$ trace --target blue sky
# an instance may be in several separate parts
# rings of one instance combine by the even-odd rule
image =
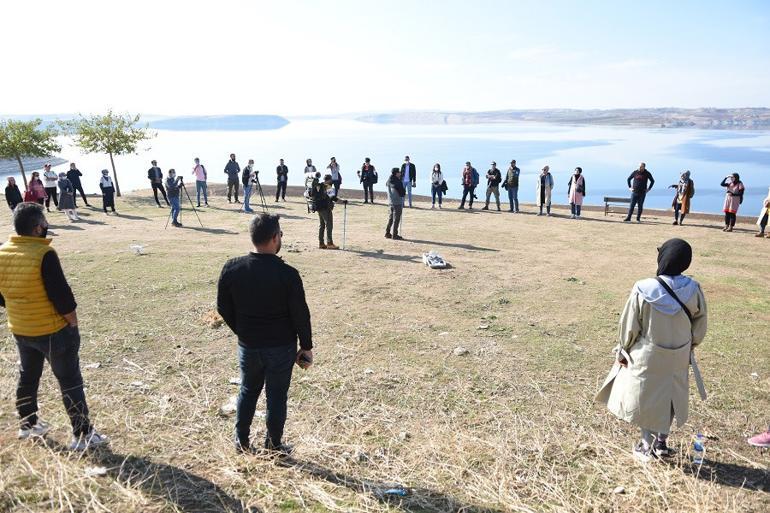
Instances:
[[[770,2],[750,1],[611,2],[607,1],[351,1],[172,1],[99,2],[91,0],[60,2],[45,0],[37,2],[11,2],[4,6],[9,21],[0,35],[6,70],[25,79],[0,81],[0,113],[95,112],[109,107],[143,113],[176,114],[271,113],[289,115],[428,109],[481,110],[512,108],[597,108],[663,106],[698,107],[770,106]]]

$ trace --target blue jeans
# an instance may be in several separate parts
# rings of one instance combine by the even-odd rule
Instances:
[[[204,197],[204,203],[207,204],[207,182],[205,181],[196,180],[197,203],[200,207],[201,192],[202,190]]]
[[[247,184],[249,185],[244,185],[244,201],[243,205],[245,213],[246,212],[251,212],[252,210],[250,206],[250,199],[252,187],[251,183]]]
[[[476,186],[463,185],[463,193],[460,208],[464,208],[467,197],[469,200],[469,207],[472,208],[475,191]]]
[[[438,203],[440,207],[442,204],[442,198],[443,194],[441,185],[432,185],[431,192],[433,205],[435,205],[436,201],[436,197],[438,196]]]
[[[245,448],[249,447],[249,434],[259,397],[264,387],[266,398],[266,421],[267,431],[265,441],[266,445],[277,446],[281,444],[287,413],[287,397],[297,350],[294,344],[273,347],[251,348],[239,344],[238,349],[241,383],[237,404],[235,432],[237,440]]]
[[[170,203],[171,209],[171,213],[173,222],[178,223],[178,216],[181,209],[180,204],[180,196],[174,197],[168,197]]]
[[[333,186],[335,191],[335,196],[338,196],[341,185],[341,178],[340,180],[332,181]]]
[[[638,205],[637,216],[637,220],[640,220],[643,210],[643,206],[646,195],[646,192],[638,193],[634,192],[631,196],[631,201],[628,213],[625,219],[626,221],[630,221],[636,205]]]
[[[411,182],[406,182],[402,185],[404,185],[406,192],[406,198],[408,199],[408,203],[409,207],[412,207],[412,187]]]
[[[509,206],[510,204],[509,210],[515,212],[519,212],[518,187],[509,187],[508,190]]]
[[[59,384],[65,409],[70,419],[73,434],[77,437],[88,433],[91,429],[79,363],[80,334],[77,328],[67,326],[59,331],[50,335],[31,337],[14,335],[18,350],[20,362],[20,371],[16,394],[16,406],[21,422],[21,427],[25,429],[36,424],[38,407],[37,399],[39,384],[45,360],[49,362],[53,373]]]

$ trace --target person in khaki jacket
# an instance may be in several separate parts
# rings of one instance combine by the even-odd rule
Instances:
[[[633,287],[621,317],[616,361],[597,397],[618,418],[641,427],[641,439],[633,450],[634,457],[644,463],[654,457],[667,457],[673,453],[666,443],[674,418],[681,427],[688,419],[688,405],[689,367],[691,363],[701,396],[705,399],[705,392],[692,350],[704,340],[707,328],[707,312],[705,298],[698,282],[682,274],[690,265],[692,258],[692,247],[683,239],[670,239],[658,249],[658,262],[657,277],[638,281]]]

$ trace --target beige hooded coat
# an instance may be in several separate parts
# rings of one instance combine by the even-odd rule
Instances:
[[[659,289],[651,299],[644,291],[655,290],[654,280],[642,280],[634,286],[621,316],[618,355],[623,354],[628,361],[627,367],[621,367],[617,360],[597,396],[597,401],[606,403],[609,410],[620,419],[657,433],[668,433],[674,417],[680,427],[687,421],[688,416],[690,352],[704,339],[707,328],[707,310],[704,296],[698,283],[684,276],[678,276],[674,279],[664,276],[667,282],[684,302],[693,316],[692,326],[686,314],[677,303],[672,303],[670,296]]]

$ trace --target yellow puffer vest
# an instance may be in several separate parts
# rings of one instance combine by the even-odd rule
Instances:
[[[13,334],[27,336],[41,336],[55,333],[67,325],[67,321],[59,314],[47,296],[41,273],[41,266],[44,255],[54,249],[50,247],[50,240],[32,236],[11,236],[7,242],[0,247],[0,292],[5,299],[9,329]]]

